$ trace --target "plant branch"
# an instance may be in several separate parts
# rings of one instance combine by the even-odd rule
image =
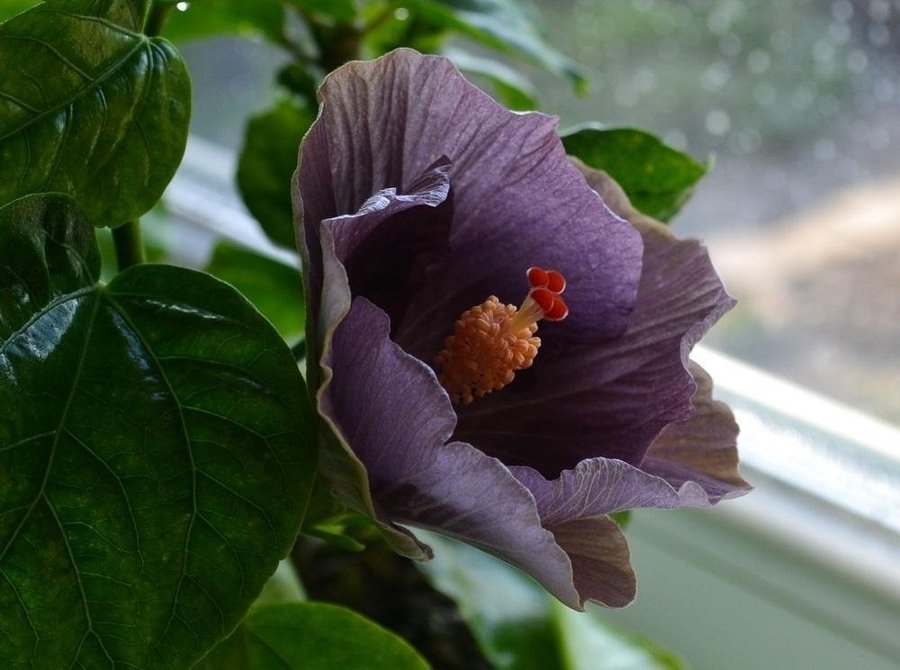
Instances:
[[[140,225],[137,219],[112,230],[112,234],[119,273],[128,268],[145,262],[144,250],[141,237]]]
[[[174,4],[170,4],[157,2],[153,2],[151,9],[144,28],[144,33],[151,37],[160,35],[167,19],[169,15],[174,8]]]

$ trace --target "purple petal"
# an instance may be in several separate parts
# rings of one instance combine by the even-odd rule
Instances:
[[[366,297],[387,312],[393,323],[400,320],[408,305],[408,295],[415,292],[425,280],[429,266],[440,260],[448,252],[448,235],[452,212],[449,177],[450,164],[444,157],[432,166],[411,185],[407,193],[397,193],[395,189],[386,189],[371,196],[355,214],[336,217],[322,222],[323,236],[329,235],[334,245],[332,258],[327,252],[322,259],[325,264],[340,262],[347,276],[351,295]],[[327,328],[334,324],[322,323]]]
[[[568,555],[557,543],[552,533],[542,527],[533,498],[525,487],[519,484],[503,464],[465,443],[453,442],[443,446],[434,460],[422,458],[418,469],[405,471],[391,486],[374,494],[396,521],[431,530],[475,546],[498,557],[523,570],[541,583],[549,592],[568,605],[575,607],[582,602],[573,586],[573,570]]]
[[[603,517],[572,520],[550,528],[557,542],[568,555],[572,564],[575,587],[579,594],[579,610],[589,600],[611,607],[623,607],[634,599],[636,591],[636,578],[630,563],[630,553],[625,538],[618,525],[611,519]]]
[[[502,463],[461,442],[446,443],[454,428],[455,417],[450,402],[431,369],[389,340],[390,321],[380,309],[364,298],[355,298],[347,316],[336,329],[325,356],[327,377],[318,407],[344,445],[352,445],[353,453],[367,469],[373,513],[385,528],[396,522],[426,528],[480,547],[527,571],[563,602],[577,606],[579,600],[572,583],[572,568],[564,551],[555,543],[552,533],[543,528],[532,496]],[[347,497],[365,500],[368,491],[351,491]],[[405,553],[420,557],[425,553],[406,549]],[[329,371],[340,370],[331,378]]]
[[[569,277],[567,296],[572,315],[559,337],[574,339],[614,337],[623,331],[633,304],[640,267],[640,239],[633,229],[609,211],[569,162],[555,133],[556,120],[539,114],[516,114],[505,110],[465,80],[447,59],[398,50],[373,62],[352,62],[331,74],[321,88],[321,115],[303,142],[295,196],[309,262],[311,292],[319,285],[318,234],[322,220],[356,211],[374,193],[393,186],[403,193],[436,160],[446,155],[453,163],[454,213],[450,234],[451,254],[423,289],[410,297],[413,305],[403,322],[394,324],[397,342],[425,361],[433,358],[461,312],[493,294],[518,305],[526,293],[525,271],[531,264],[557,268]]]
[[[337,424],[343,437],[366,466],[373,489],[391,486],[401,473],[421,464],[422,458],[434,459],[439,448],[449,440],[455,425],[455,415],[447,396],[428,367],[404,352],[389,339],[389,321],[384,312],[364,298],[355,298],[347,316],[337,328],[325,358],[330,369],[340,372],[330,379],[322,395],[321,412]]]
[[[542,521],[547,528],[574,520],[607,515],[619,511],[648,507],[669,509],[686,506],[703,507],[711,504],[700,486],[690,480],[677,489],[661,478],[643,471],[625,462],[613,459],[596,458],[583,461],[570,470],[563,471],[556,479],[548,480],[535,470],[524,466],[511,466],[512,473],[534,494]]]
[[[346,260],[357,273],[365,273],[365,255],[355,253],[366,244],[368,234],[379,239],[379,229],[387,228],[414,235],[416,231],[406,224],[403,214],[414,208],[440,208],[449,190],[445,171],[437,165],[431,173],[423,176],[419,183],[421,191],[399,196],[392,188],[373,195],[355,215],[323,222],[321,247],[316,249],[323,272],[307,274],[307,294],[312,307],[309,317],[319,335],[315,338],[308,338],[309,356],[318,357],[321,348],[324,378],[317,394],[320,413],[331,426],[333,437],[324,439],[320,457],[320,466],[343,502],[375,518],[386,538],[398,553],[415,558],[431,557],[431,548],[417,541],[411,533],[393,523],[377,511],[370,492],[367,467],[358,456],[327,410],[333,397],[329,386],[335,366],[329,353],[331,335],[351,310],[351,279],[342,261]],[[309,375],[312,384],[318,384],[315,366],[310,366]],[[305,263],[309,263],[311,250],[302,245]],[[310,286],[312,281],[319,281],[318,288]],[[450,431],[456,418],[451,416]],[[362,257],[354,263],[354,256]]]
[[[735,447],[737,427],[727,406],[711,399],[712,384],[709,376],[697,365],[692,363],[692,370],[698,382],[698,391],[693,400],[697,410],[696,416],[686,423],[668,427],[652,445],[644,462],[639,468],[619,460],[600,458],[587,459],[553,479],[547,479],[535,469],[523,466],[512,466],[510,471],[534,494],[544,526],[551,527],[574,520],[610,514],[614,512],[645,507],[672,508],[685,506],[704,507],[714,504],[722,498],[747,492],[748,486],[737,472],[737,453]]]
[[[459,422],[455,438],[467,441],[509,464],[526,464],[551,477],[584,459],[599,456],[640,464],[650,444],[668,424],[689,420],[693,413],[691,398],[697,388],[687,368],[687,356],[694,343],[734,302],[725,291],[703,247],[694,240],[678,241],[663,226],[638,218],[635,223],[644,236],[644,262],[637,302],[627,333],[615,340],[575,346],[555,346],[552,332],[545,335],[543,325],[538,333],[544,342],[532,368],[517,375],[516,381],[504,390],[458,410]]]
[[[691,362],[691,372],[698,385],[698,390],[693,399],[697,414],[688,422],[667,427],[651,446],[642,464],[641,469],[664,479],[673,486],[680,487],[687,481],[693,481],[702,487],[711,503],[746,493],[750,487],[738,473],[738,455],[736,445],[738,427],[729,408],[723,403],[712,400],[712,380],[700,366]]]

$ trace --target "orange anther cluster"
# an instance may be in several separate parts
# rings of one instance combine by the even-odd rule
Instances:
[[[497,297],[491,296],[481,304],[464,312],[455,324],[454,333],[445,340],[444,347],[435,359],[439,379],[454,403],[466,405],[487,394],[500,389],[512,382],[516,371],[530,367],[541,344],[540,338],[534,336],[538,328],[537,323],[540,319],[563,320],[569,311],[560,294],[565,288],[565,278],[558,271],[530,268],[527,274],[531,290],[520,308],[500,302]]]
[[[464,312],[455,324],[454,333],[445,340],[445,347],[436,358],[435,363],[440,371],[439,380],[448,392],[453,402],[464,405],[493,391],[498,390],[513,381],[515,371],[529,367],[538,351],[541,339],[533,336],[537,329],[537,324],[533,322],[517,330],[509,327],[518,311],[515,306],[502,304],[495,295],[490,297],[482,303]]]

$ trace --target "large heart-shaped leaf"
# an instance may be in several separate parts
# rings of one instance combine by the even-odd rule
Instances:
[[[56,197],[36,196],[0,209],[0,399],[0,657],[4,668],[99,668],[128,667],[183,670],[232,631],[296,537],[307,500],[314,466],[311,419],[303,383],[290,352],[268,322],[231,287],[207,275],[170,266],[134,266],[105,286],[93,282],[97,267],[93,231]]]
[[[349,609],[324,603],[303,602],[273,604],[256,607],[233,635],[198,665],[196,670],[270,670],[275,668],[313,670],[351,669],[356,670],[427,670],[429,666],[415,650],[401,638]]]
[[[94,2],[95,6],[100,5],[102,10],[110,20],[123,26],[135,30],[140,30],[147,8],[149,0],[101,0],[101,2]],[[46,0],[4,0],[0,6],[0,20],[5,20],[20,12],[30,9]],[[60,0],[55,0],[58,5],[64,8],[70,6],[72,0],[61,0],[66,3],[62,5]]]
[[[49,0],[0,24],[0,163],[0,205],[34,192],[57,191],[74,195],[81,209],[98,225],[117,226],[146,212],[156,203],[181,160],[186,141],[190,109],[190,82],[182,59],[168,42],[139,33],[147,0]]]
[[[562,140],[567,153],[578,158],[590,167],[606,171],[622,186],[634,206],[643,213],[662,221],[668,221],[676,214],[692,193],[694,186],[707,171],[708,165],[700,164],[687,154],[668,146],[651,134],[639,130],[627,128],[605,129],[585,127],[563,135]]]

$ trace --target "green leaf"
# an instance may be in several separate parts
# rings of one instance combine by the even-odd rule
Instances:
[[[627,528],[630,523],[631,517],[631,510],[623,510],[623,511],[612,513],[610,516],[619,526],[623,531]]]
[[[450,47],[443,50],[443,54],[449,58],[463,71],[468,74],[484,77],[493,85],[495,96],[501,104],[509,108],[522,111],[537,109],[536,92],[531,83],[523,76],[513,69],[501,62],[472,54],[464,50]]]
[[[549,597],[543,590],[523,574],[487,554],[469,546],[429,533],[425,541],[435,549],[435,559],[417,565],[436,588],[455,601],[462,616],[470,626],[483,652],[501,670],[543,670],[549,668],[565,668],[560,664],[561,652],[552,620],[552,612]]]
[[[496,50],[523,58],[551,72],[567,77],[579,92],[583,92],[587,86],[587,81],[581,69],[570,60],[548,45],[539,34],[526,9],[528,4],[509,0],[410,0],[406,4],[416,15],[433,24],[454,30]]]
[[[676,214],[691,194],[695,185],[707,171],[708,166],[699,163],[687,154],[667,146],[653,135],[639,130],[626,128],[605,130],[591,127],[580,129],[562,136],[562,141],[568,154],[577,157],[590,167],[606,171],[622,186],[634,206],[643,213],[662,221],[668,221]]]
[[[3,251],[0,261],[0,334],[12,332],[27,322],[37,310],[58,296],[80,289],[95,282],[100,274],[100,254],[93,227],[75,210],[72,199],[62,194],[46,194],[21,199],[0,209],[0,247]]]
[[[126,28],[137,32],[141,31],[147,12],[150,0],[96,0],[92,5],[92,12],[97,16],[103,15],[106,19]],[[19,13],[42,4],[45,0],[3,0],[3,4],[0,8],[0,20],[5,20]],[[47,0],[49,4],[60,10],[67,11],[79,11],[84,4],[78,0]]]
[[[178,42],[227,34],[250,36],[258,35],[265,36],[277,42],[284,30],[285,17],[282,0],[190,0],[182,10],[177,7],[168,17],[162,33],[168,38]],[[171,4],[176,4],[176,0],[172,0]]]
[[[144,28],[150,6],[155,0],[93,0],[87,3],[83,0],[45,0],[45,5],[53,11],[59,11],[74,14],[83,14],[107,20],[133,32],[141,32]]]
[[[139,33],[143,2],[80,0],[49,0],[0,25],[0,143],[0,205],[35,192],[57,191],[73,195],[84,212],[98,225],[117,226],[146,212],[156,203],[178,166],[186,144],[190,107],[190,82],[182,59],[168,42]]]
[[[429,666],[421,656],[401,638],[349,609],[330,604],[307,602],[266,605],[255,608],[234,634],[197,666],[197,670],[269,670],[275,668],[290,670],[333,670],[343,668],[357,670],[426,670]]]
[[[43,0],[3,0],[0,3],[0,21],[4,21],[40,3]]]
[[[180,670],[187,667],[233,629],[292,544],[299,529],[315,469],[311,414],[303,383],[287,346],[258,312],[230,286],[202,273],[168,266],[140,265],[121,273],[107,286],[96,284],[97,253],[91,226],[61,205],[58,196],[35,196],[0,209],[0,249],[16,251],[0,260],[0,548],[0,654],[5,668],[131,667]]]
[[[322,79],[314,71],[312,66],[303,66],[295,62],[289,62],[280,69],[276,76],[277,83],[313,106],[307,111],[314,116],[317,112],[317,102],[316,98],[318,87]]]
[[[302,530],[304,534],[324,540],[347,551],[358,552],[367,548],[362,540],[367,540],[378,534],[370,517],[348,509],[335,495],[329,482],[320,474],[315,480]]]
[[[290,192],[291,179],[297,165],[297,153],[300,142],[315,118],[315,112],[308,107],[294,100],[286,99],[279,102],[272,108],[250,119],[247,126],[244,146],[240,155],[237,173],[237,183],[244,202],[273,242],[291,249],[295,249],[292,207]]]
[[[266,582],[259,596],[253,603],[253,607],[258,607],[263,605],[290,602],[300,602],[306,600],[306,595],[290,556],[280,561],[275,572]]]
[[[469,546],[429,533],[422,538],[435,549],[435,559],[418,565],[434,586],[456,602],[463,617],[469,624],[484,653],[499,670],[586,670],[597,668],[608,670],[679,670],[683,667],[675,657],[641,638],[617,631],[592,613],[575,612],[553,600],[541,587],[523,573],[496,558]]]
[[[357,9],[355,0],[286,0],[291,4],[304,11],[308,12],[329,18],[337,22],[347,23],[353,21],[357,15]]]
[[[564,662],[563,667],[569,670],[595,670],[598,666],[598,659],[602,659],[600,666],[605,670],[684,670],[685,665],[679,658],[646,638],[622,631],[592,615],[576,612],[554,601],[553,609]]]
[[[220,242],[216,247],[206,271],[234,286],[275,326],[284,339],[293,340],[303,335],[305,327],[305,304],[301,274],[298,269],[227,242]]]

